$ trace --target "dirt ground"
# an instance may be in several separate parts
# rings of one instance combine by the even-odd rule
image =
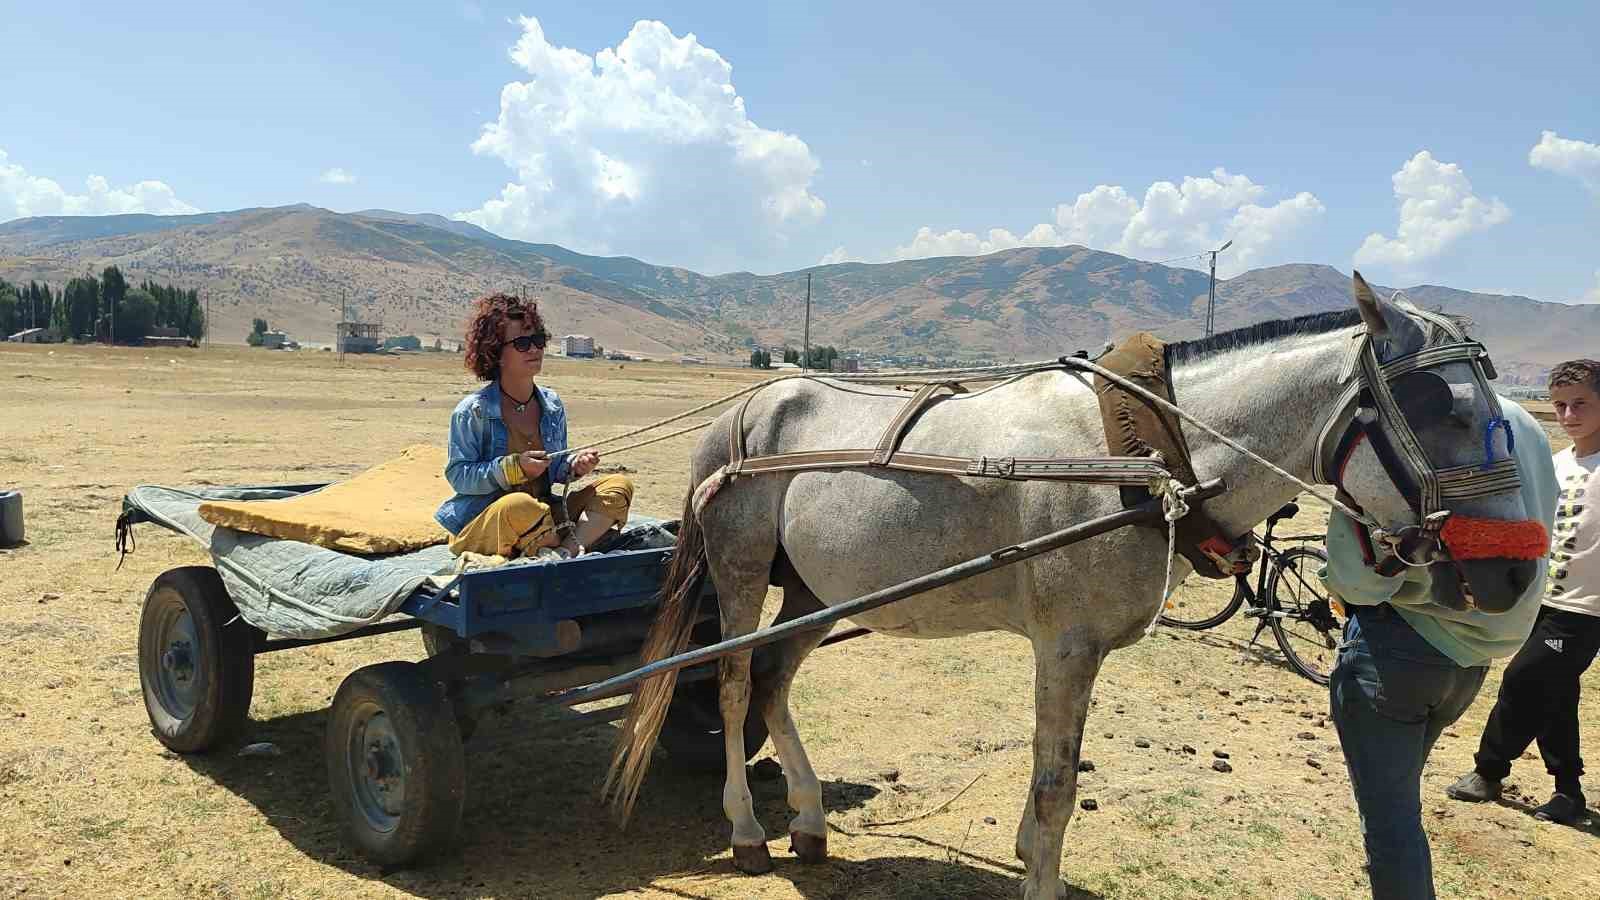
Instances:
[[[1021,869],[1011,852],[1029,778],[1032,665],[1026,643],[1000,634],[926,643],[871,637],[817,652],[796,685],[796,715],[824,789],[832,832],[828,864],[802,868],[788,852],[782,780],[753,780],[759,814],[773,840],[775,873],[750,879],[732,871],[718,778],[687,777],[656,765],[629,831],[618,831],[595,800],[611,730],[563,731],[561,716],[526,706],[484,724],[467,748],[469,795],[461,847],[424,869],[383,873],[343,847],[331,818],[320,742],[327,706],[342,677],[363,664],[423,655],[415,632],[262,656],[246,741],[274,741],[281,757],[237,757],[237,744],[198,758],[167,753],[149,733],[135,662],[137,614],[150,581],[169,567],[208,562],[200,549],[153,526],[140,526],[138,548],[118,569],[112,527],[123,491],[136,484],[302,483],[346,477],[419,441],[441,441],[450,407],[472,384],[455,356],[353,357],[341,368],[329,353],[3,346],[0,350],[0,485],[24,491],[29,542],[0,556],[0,897],[429,897],[896,898],[1016,896]],[[1366,897],[1361,836],[1324,691],[1286,670],[1270,638],[1251,646],[1251,623],[1239,618],[1210,634],[1165,631],[1109,658],[1090,719],[1080,797],[1098,802],[1071,822],[1062,872],[1075,897]],[[1424,807],[1441,897],[1600,897],[1600,829],[1538,824],[1528,812],[1550,789],[1541,764],[1531,754],[1512,775],[1521,792],[1499,805],[1470,806],[1445,799],[1443,787],[1465,770],[1500,679],[1497,667],[1473,709],[1443,737],[1426,770]],[[727,392],[754,374],[668,365],[555,360],[545,380],[566,398],[577,440],[609,435]],[[615,459],[635,471],[642,513],[675,516],[685,488],[683,439]],[[1587,745],[1600,747],[1600,692],[1590,691],[1581,707]],[[868,826],[933,809],[978,779],[945,809],[900,826]],[[1318,530],[1324,512],[1309,502],[1294,530]],[[1232,772],[1213,771],[1213,750],[1229,753]],[[1186,584],[1183,597],[1216,588]]]

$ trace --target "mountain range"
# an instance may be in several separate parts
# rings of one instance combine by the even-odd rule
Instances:
[[[537,299],[553,332],[592,334],[603,346],[656,357],[690,353],[741,361],[753,346],[799,345],[809,275],[813,342],[899,359],[1031,359],[1092,347],[1139,329],[1175,340],[1202,334],[1209,278],[1196,270],[1144,262],[1080,246],[1011,249],[982,256],[825,265],[770,276],[739,272],[713,276],[625,257],[594,257],[555,246],[506,239],[472,224],[430,214],[410,214],[374,209],[342,214],[303,205],[178,216],[34,217],[0,224],[0,279],[64,281],[115,263],[135,283],[147,278],[199,289],[211,302],[214,341],[243,342],[252,318],[263,317],[304,344],[329,343],[343,307],[352,318],[383,323],[385,333],[457,340],[472,298],[489,291],[527,292]],[[1537,381],[1553,362],[1589,353],[1600,335],[1600,309],[1420,284],[1403,290],[1417,303],[1470,317],[1509,382]],[[1217,283],[1217,329],[1349,305],[1350,278],[1326,265],[1292,264],[1252,270]]]

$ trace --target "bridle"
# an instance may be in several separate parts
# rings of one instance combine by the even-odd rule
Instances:
[[[1425,347],[1415,352],[1380,364],[1371,334],[1364,327],[1352,337],[1355,344],[1345,366],[1346,388],[1320,432],[1313,467],[1316,482],[1336,487],[1338,500],[1359,512],[1360,507],[1342,486],[1344,470],[1354,451],[1364,440],[1373,451],[1392,484],[1404,496],[1416,517],[1416,522],[1397,528],[1374,527],[1365,521],[1354,521],[1367,564],[1380,574],[1392,577],[1408,567],[1423,567],[1453,559],[1442,535],[1452,514],[1450,504],[1520,489],[1520,476],[1513,456],[1514,436],[1489,381],[1497,376],[1484,345],[1470,339],[1449,317],[1408,306],[1403,311],[1424,326],[1430,337]],[[1490,417],[1483,436],[1484,462],[1436,469],[1402,411],[1405,404],[1418,398],[1405,396],[1406,376],[1458,362],[1468,364],[1477,393],[1489,404]],[[1508,455],[1495,459],[1493,438],[1495,431],[1505,430]],[[1411,380],[1425,390],[1430,384]]]

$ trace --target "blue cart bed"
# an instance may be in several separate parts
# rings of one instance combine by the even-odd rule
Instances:
[[[319,641],[368,630],[399,613],[436,626],[466,640],[492,635],[537,654],[563,649],[560,628],[577,620],[652,608],[672,553],[677,523],[635,516],[611,546],[632,547],[560,560],[517,560],[502,566],[457,571],[460,562],[442,545],[390,556],[359,556],[295,541],[242,533],[208,524],[198,517],[198,504],[209,499],[279,499],[317,490],[323,484],[189,489],[141,486],[127,493],[118,525],[119,536],[131,535],[132,525],[148,521],[189,537],[207,550],[243,620],[275,638],[299,642]]]

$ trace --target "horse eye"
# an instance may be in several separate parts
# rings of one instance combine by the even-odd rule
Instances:
[[[1390,390],[1407,422],[1415,427],[1438,423],[1456,417],[1458,410],[1457,397],[1450,384],[1434,373],[1423,371],[1415,371],[1403,375],[1390,384]],[[1470,414],[1472,408],[1469,402],[1465,410]]]

